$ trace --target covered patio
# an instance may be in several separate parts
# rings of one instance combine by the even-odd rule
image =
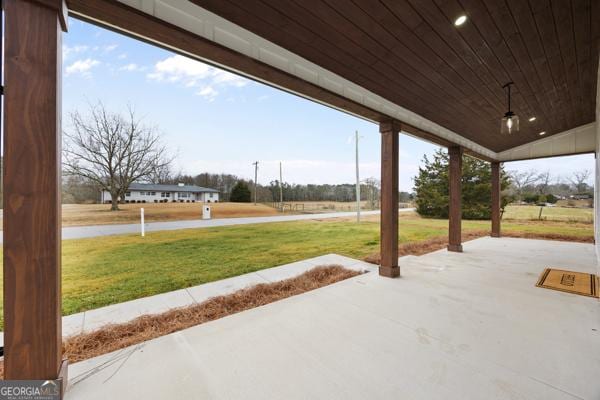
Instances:
[[[598,348],[600,340],[600,322],[597,300],[533,287],[540,271],[549,266],[565,265],[580,271],[595,272],[595,254],[593,245],[588,244],[505,238],[484,238],[465,243],[463,254],[444,250],[418,257],[401,257],[402,279],[383,279],[375,273],[368,273],[333,285],[153,340],[143,344],[72,365],[69,370],[71,385],[66,399],[170,398],[251,399],[475,399],[596,399],[600,393]]]
[[[5,379],[49,379],[78,377],[67,398],[125,398],[145,394],[152,398],[198,397],[385,398],[598,398],[600,389],[594,376],[600,368],[598,300],[534,288],[538,276],[547,266],[593,273],[598,271],[594,246],[501,238],[500,209],[500,163],[534,158],[599,152],[598,61],[600,41],[600,4],[595,1],[392,1],[316,2],[191,0],[4,0],[4,261]],[[151,341],[127,355],[118,371],[109,367],[81,382],[81,375],[116,355],[109,355],[70,366],[61,357],[61,190],[61,35],[68,30],[68,15],[92,22],[376,123],[381,134],[381,263],[378,274],[372,273],[323,289]],[[417,258],[398,258],[398,137],[402,132],[449,148],[449,250]],[[461,163],[463,154],[489,161],[492,175],[490,237],[463,245],[461,238]],[[501,120],[507,110],[505,87],[512,82],[513,97],[508,109],[520,117],[520,130],[501,136]],[[597,160],[595,188],[600,187]]]

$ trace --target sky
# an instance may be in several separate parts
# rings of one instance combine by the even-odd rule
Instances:
[[[158,129],[175,158],[175,171],[193,175],[204,172],[234,174],[251,180],[254,176],[253,161],[259,161],[258,182],[266,184],[279,177],[279,161],[283,166],[283,181],[291,183],[351,183],[355,181],[355,147],[353,139],[355,132],[359,132],[359,161],[361,179],[372,177],[380,179],[380,136],[377,125],[347,114],[133,39],[75,19],[71,19],[68,33],[63,36],[63,129],[70,130],[69,113],[89,109],[89,105],[101,101],[110,111],[123,112],[129,105],[145,123]],[[412,192],[413,180],[424,155],[430,155],[439,147],[405,135],[400,136],[400,190]],[[593,171],[593,155],[586,155],[533,161],[506,163],[506,170],[549,170],[554,177],[566,178],[576,170],[588,169]]]

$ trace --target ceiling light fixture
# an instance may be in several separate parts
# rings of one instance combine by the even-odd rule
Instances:
[[[541,136],[542,136],[546,134],[546,131],[543,131],[538,134]]]
[[[515,113],[511,111],[511,86],[515,83],[509,82],[502,87],[507,89],[508,107],[508,111],[504,115],[501,121],[501,134],[511,134],[519,131],[519,117]]]
[[[458,27],[459,26],[463,25],[466,21],[467,19],[466,15],[461,15],[455,20],[454,25]]]
[[[536,117],[531,117],[530,119],[529,117],[529,122],[532,122],[536,120]]]

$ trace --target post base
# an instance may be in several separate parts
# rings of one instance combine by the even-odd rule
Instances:
[[[501,234],[500,233],[492,232],[490,236],[496,238],[500,238],[501,236]]]
[[[61,382],[61,399],[63,399],[67,388],[68,382],[68,361],[67,359],[63,359],[59,372],[59,374],[58,378]]]
[[[461,244],[449,244],[447,248],[449,250],[447,251],[456,252],[463,252],[463,248]]]
[[[379,269],[379,275],[382,276],[390,278],[395,278],[400,276],[400,268],[397,266],[380,266]]]

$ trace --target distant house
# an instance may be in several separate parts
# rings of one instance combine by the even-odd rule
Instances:
[[[125,195],[125,199],[118,199],[122,202],[148,203],[169,202],[203,202],[210,203],[219,201],[219,193],[216,189],[202,187],[180,183],[176,185],[150,184],[132,183]],[[101,199],[102,203],[111,203],[111,198],[110,192],[103,190]]]
[[[578,194],[571,195],[570,198],[576,200],[582,200],[591,199],[594,197],[589,193],[576,193]]]

